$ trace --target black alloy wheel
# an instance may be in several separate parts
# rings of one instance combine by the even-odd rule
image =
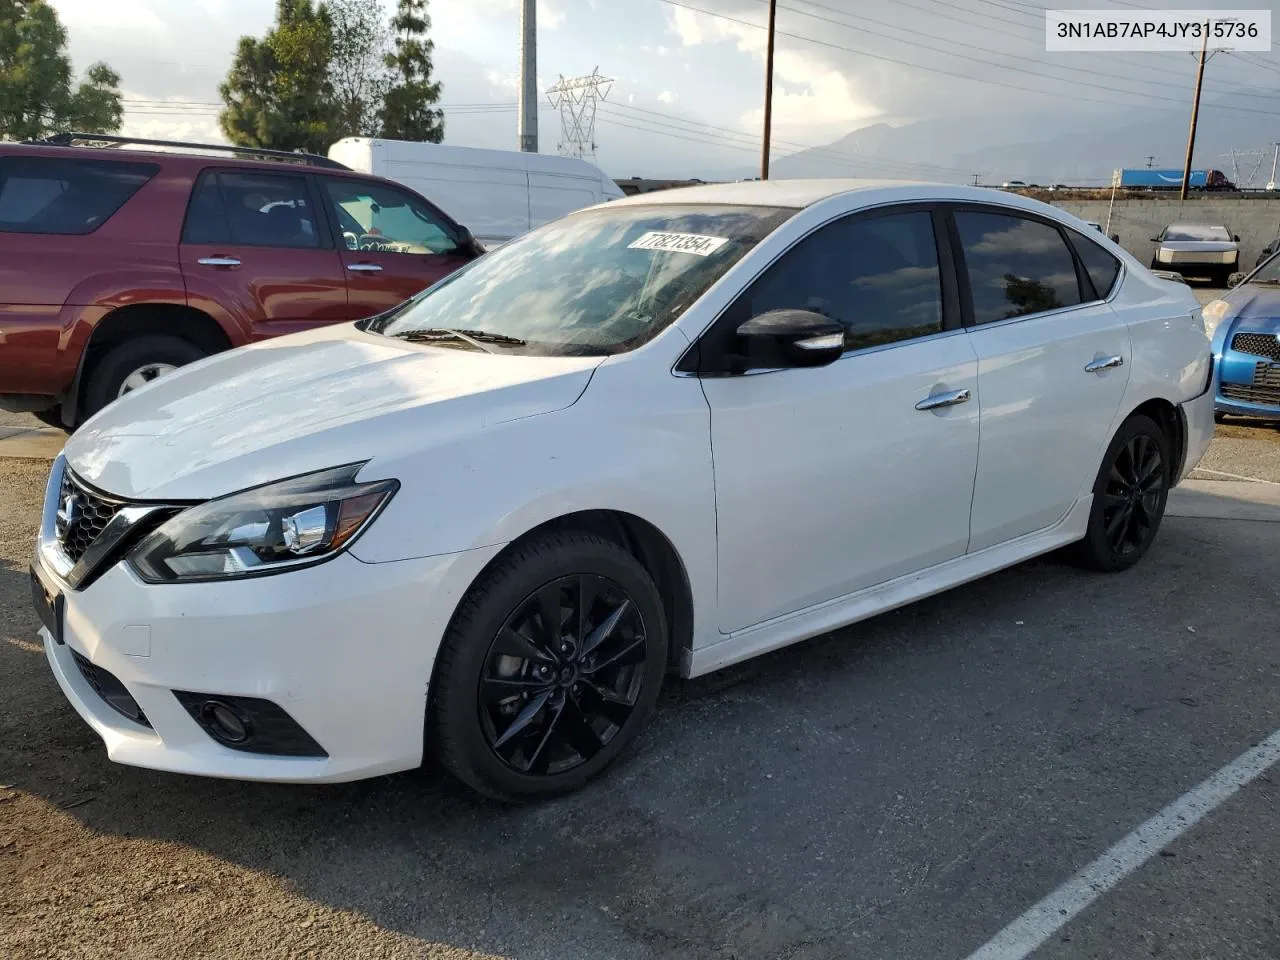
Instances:
[[[621,730],[637,706],[644,680],[646,652],[645,625],[635,602],[616,582],[591,573],[558,578],[530,594],[507,618],[491,645],[479,683],[479,709],[486,742],[502,761],[518,773],[540,776],[565,772],[592,759]]]
[[[438,650],[428,697],[425,745],[449,772],[482,794],[504,801],[537,800],[573,791],[604,771],[639,734],[657,701],[668,664],[668,628],[662,596],[645,566],[619,542],[590,531],[568,529],[538,534],[516,542],[486,568],[460,602]]]
[[[1165,488],[1165,468],[1159,444],[1149,435],[1140,433],[1128,439],[1120,449],[1111,465],[1103,491],[1103,527],[1108,544],[1117,556],[1126,556],[1142,548],[1154,530]]]
[[[1084,566],[1107,572],[1117,572],[1133,566],[1148,550],[1155,537],[1162,519],[1176,468],[1172,461],[1169,442],[1161,426],[1147,416],[1136,414],[1125,420],[1109,446],[1094,484],[1092,506],[1085,538],[1071,548],[1075,559]]]

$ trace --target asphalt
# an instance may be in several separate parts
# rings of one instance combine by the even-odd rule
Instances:
[[[1280,485],[1204,474],[1174,497],[1157,545],[1137,569],[1115,576],[1084,573],[1052,556],[704,679],[669,684],[652,725],[623,766],[579,794],[541,807],[512,809],[479,802],[432,769],[352,785],[305,788],[203,780],[116,767],[62,698],[33,639],[25,569],[46,462],[0,458],[0,690],[0,923],[0,956],[228,956],[616,958],[962,958],[1151,815],[1280,726],[1280,593],[1275,576],[1280,536]],[[1279,958],[1280,823],[1275,769],[1250,785],[1055,934],[1033,957]],[[1271,466],[1277,431],[1238,427],[1215,440],[1211,462],[1224,473],[1280,482]]]

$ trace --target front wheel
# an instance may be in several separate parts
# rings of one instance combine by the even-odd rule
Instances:
[[[574,790],[604,770],[637,735],[654,707],[666,669],[668,640],[661,596],[648,572],[631,554],[612,541],[586,532],[569,531],[541,536],[511,550],[471,588],[456,612],[438,653],[428,712],[427,746],[451,773],[481,793],[507,802],[540,799]]]
[[[1107,449],[1093,489],[1093,500],[1086,535],[1074,548],[1074,558],[1084,566],[1106,572],[1117,572],[1130,568],[1140,560],[1154,540],[1163,516],[1173,475],[1169,441],[1161,427],[1153,419],[1135,414],[1125,421]]]

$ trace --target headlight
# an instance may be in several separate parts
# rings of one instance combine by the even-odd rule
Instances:
[[[1212,338],[1217,328],[1227,317],[1232,307],[1226,300],[1217,299],[1204,306],[1202,312],[1204,328],[1207,336]]]
[[[357,463],[268,484],[189,508],[170,519],[139,544],[127,559],[137,574],[147,582],[160,583],[228,579],[268,574],[327,560],[349,545],[389,500],[399,486],[395,479],[358,484],[354,477],[364,464]]]

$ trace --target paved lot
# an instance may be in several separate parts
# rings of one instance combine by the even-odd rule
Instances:
[[[653,725],[625,766],[577,796],[533,809],[506,809],[476,801],[431,770],[345,786],[304,788],[200,780],[117,767],[62,698],[35,643],[25,570],[47,463],[0,458],[0,957],[221,957],[818,958],[963,958],[1160,809],[1280,727],[1280,506],[1271,483],[1239,484],[1222,473],[1280,482],[1280,430],[1221,427],[1197,487],[1176,500],[1154,552],[1135,571],[1112,577],[1084,574],[1050,557],[713,677],[669,685]],[[1280,956],[1280,769],[1272,767],[1066,925],[1033,955],[1039,960],[1094,957],[1269,958]]]

